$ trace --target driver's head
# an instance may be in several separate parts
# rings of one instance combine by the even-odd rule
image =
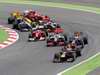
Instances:
[[[76,45],[74,41],[74,44],[72,41],[71,45],[74,46]]]
[[[71,44],[69,44],[71,43],[67,44],[67,48],[71,48]]]

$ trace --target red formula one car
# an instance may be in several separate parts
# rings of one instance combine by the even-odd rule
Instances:
[[[30,11],[24,16],[31,20],[37,22],[40,20],[45,21],[43,22],[47,22],[50,21],[50,17],[45,15],[44,17],[44,15],[40,15],[40,14],[33,10]]]
[[[40,19],[41,21],[42,17],[43,16],[41,16],[35,11],[32,10],[30,11],[26,14],[25,13],[25,17],[26,17],[32,21],[35,21]]]
[[[62,26],[54,24],[50,24],[43,27],[47,30],[47,33],[57,33],[55,34],[63,33],[65,31],[60,27]]]
[[[31,33],[30,35],[29,33],[29,37],[28,41],[42,41],[46,39],[46,35],[44,31],[37,29],[35,31],[34,29]]]

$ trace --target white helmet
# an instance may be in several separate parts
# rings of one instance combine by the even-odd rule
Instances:
[[[25,10],[24,13],[24,15],[27,15],[29,12],[29,10]]]

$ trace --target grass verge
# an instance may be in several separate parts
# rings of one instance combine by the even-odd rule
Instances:
[[[0,43],[5,42],[3,41],[7,40],[8,36],[8,33],[2,29],[0,27]]]

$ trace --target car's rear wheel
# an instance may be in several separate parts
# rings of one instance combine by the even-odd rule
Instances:
[[[67,60],[67,62],[74,62],[76,58],[76,54],[77,53],[73,52],[71,58],[70,56]]]
[[[84,45],[88,44],[88,39],[87,38],[83,38]]]
[[[81,50],[77,51],[76,52],[76,56],[78,57],[82,55],[81,52]]]

